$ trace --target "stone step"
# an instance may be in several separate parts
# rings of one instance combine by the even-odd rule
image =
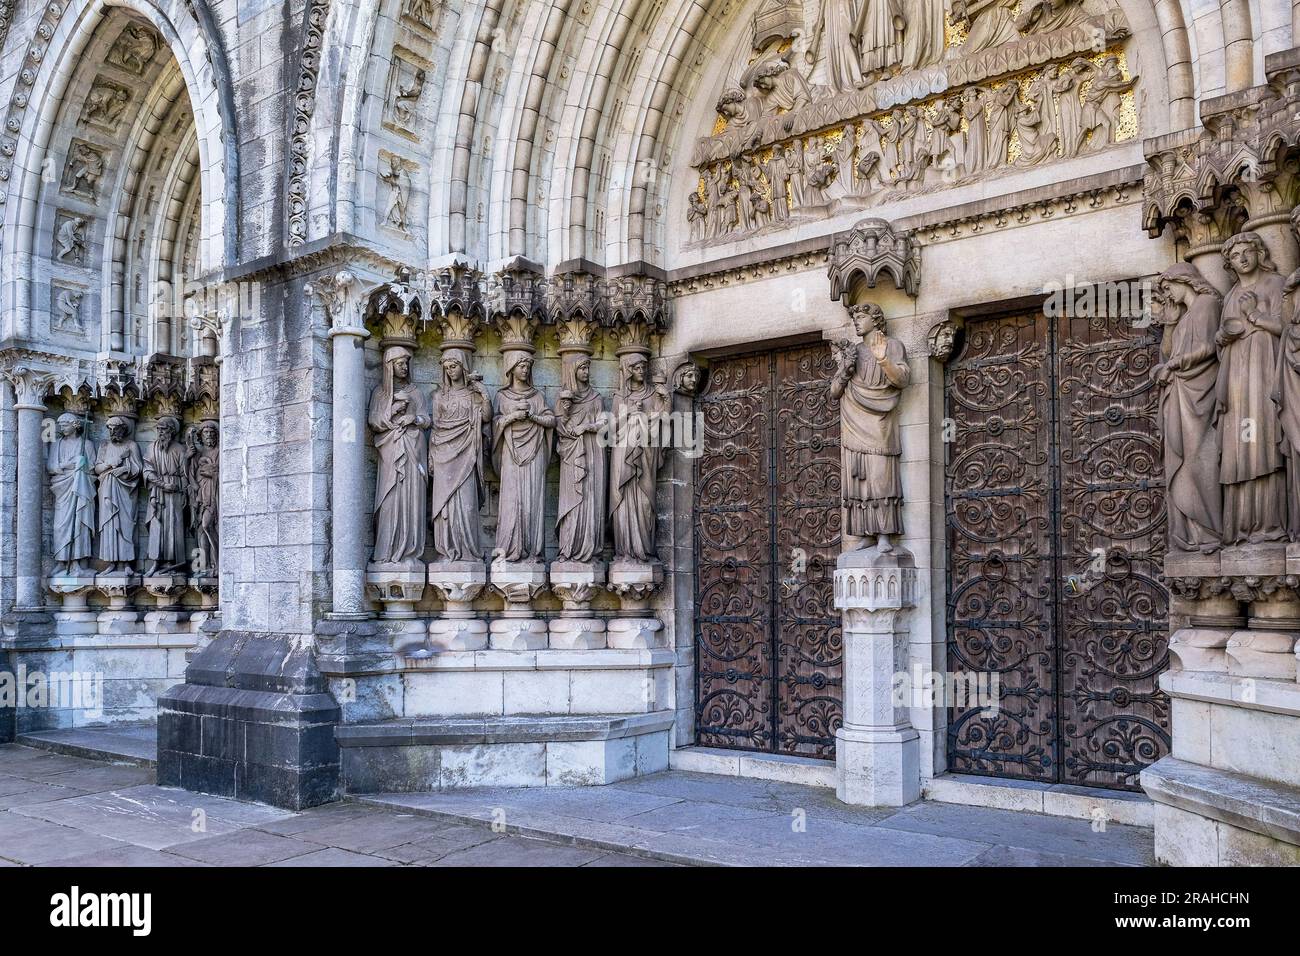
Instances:
[[[535,787],[600,785],[665,770],[669,760],[669,736],[675,715],[670,711],[655,711],[646,714],[412,718],[340,725],[335,731],[341,754],[343,789],[348,794],[425,792],[479,786]]]
[[[155,722],[28,732],[17,736],[16,743],[65,755],[106,762],[152,768],[156,766],[157,743],[157,728]]]

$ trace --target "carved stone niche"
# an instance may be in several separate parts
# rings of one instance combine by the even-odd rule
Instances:
[[[886,275],[892,279],[895,287],[913,298],[918,294],[921,275],[921,257],[920,244],[911,232],[896,230],[887,220],[872,218],[861,221],[848,232],[836,236],[832,245],[829,274],[832,300],[838,301],[852,290],[855,281],[862,281],[870,288],[874,288],[880,276]]]

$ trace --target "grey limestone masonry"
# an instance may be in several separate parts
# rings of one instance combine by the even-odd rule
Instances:
[[[1300,612],[1300,325],[1300,16],[1288,1],[1066,0],[1017,7],[916,0],[898,40],[854,28],[850,1],[294,0],[42,0],[0,6],[0,672],[0,740],[156,725],[157,783],[292,810],[395,793],[427,812],[466,813],[458,791],[493,785],[566,803],[569,790],[650,787],[671,767],[718,767],[833,786],[839,802],[881,814],[881,860],[900,858],[964,815],[929,807],[948,799],[1069,804],[1075,816],[1148,791],[1161,861],[1219,865],[1294,854]],[[954,675],[1002,681],[979,707],[897,690],[897,677]],[[1048,290],[1140,289],[1134,314],[1053,313]],[[1067,850],[972,841],[944,859],[990,863]],[[708,808],[647,808],[656,841]],[[16,697],[19,674],[46,692]],[[275,842],[248,836],[250,859]]]

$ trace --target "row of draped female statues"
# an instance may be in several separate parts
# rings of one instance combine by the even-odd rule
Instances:
[[[1293,294],[1300,283],[1300,270],[1283,279],[1259,233],[1245,232],[1233,236],[1222,248],[1223,263],[1235,281],[1225,297],[1192,264],[1179,263],[1161,275],[1152,311],[1164,328],[1161,363],[1153,371],[1161,390],[1161,422],[1164,442],[1170,548],[1209,554],[1223,547],[1300,540],[1300,295]],[[1299,207],[1291,216],[1291,228],[1300,233]]]
[[[202,577],[217,574],[219,511],[219,428],[216,420],[205,420],[189,430],[183,444],[181,420],[168,414],[158,418],[156,439],[144,455],[134,438],[131,419],[120,414],[107,418],[107,440],[98,445],[87,435],[88,418],[67,411],[57,419],[46,459],[53,501],[52,542],[56,576],[86,577],[94,574],[92,561],[102,562],[101,574],[124,575],[133,573],[136,560],[137,504],[142,485],[147,500],[145,563],[145,576],[185,574],[190,570]],[[196,546],[191,554],[187,546],[186,510]]]
[[[648,358],[638,351],[620,356],[622,381],[610,416],[603,398],[591,385],[591,356],[581,351],[563,354],[562,389],[552,410],[532,382],[534,357],[530,348],[503,348],[504,383],[492,398],[471,364],[472,352],[468,348],[443,347],[441,357],[441,381],[430,399],[411,379],[412,348],[399,344],[385,347],[381,380],[371,395],[367,416],[377,456],[374,565],[405,564],[421,560],[432,528],[432,548],[439,562],[483,561],[481,509],[486,497],[485,443],[500,484],[494,561],[527,563],[544,559],[544,502],[546,478],[554,447],[560,458],[557,561],[589,563],[598,558],[605,547],[607,518],[612,527],[615,560],[656,561],[654,486],[663,457],[662,446],[632,434],[638,423],[671,410],[666,387],[647,381]]]

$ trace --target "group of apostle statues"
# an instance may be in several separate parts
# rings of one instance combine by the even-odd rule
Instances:
[[[106,420],[107,439],[98,445],[88,436],[89,417],[68,411],[58,417],[46,460],[53,501],[52,541],[55,576],[84,577],[95,575],[94,562],[99,562],[99,574],[127,576],[136,572],[137,507],[142,488],[147,506],[144,576],[187,574],[191,570],[199,576],[216,576],[218,555],[219,427],[215,419],[205,420],[189,430],[183,444],[181,419],[169,414],[157,419],[155,440],[145,454],[133,437],[133,420],[127,415],[113,415]],[[196,540],[193,555],[187,546],[187,526]]]
[[[562,386],[553,409],[533,382],[535,355],[530,343],[502,343],[503,383],[492,396],[475,370],[471,343],[443,343],[439,381],[430,398],[412,380],[412,346],[389,343],[383,347],[381,379],[369,399],[368,418],[377,460],[373,565],[406,566],[422,560],[430,543],[437,562],[484,561],[485,555],[481,518],[489,455],[499,486],[494,562],[537,563],[545,559],[545,497],[547,473],[554,454],[559,456],[558,561],[592,563],[605,551],[607,521],[613,529],[613,558],[644,562],[656,561],[655,486],[665,448],[651,439],[645,422],[672,410],[668,388],[648,381],[648,354],[634,349],[620,355],[621,382],[610,410],[591,382],[591,350],[562,350]]]
[[[1300,541],[1300,295],[1300,269],[1287,278],[1282,277],[1261,234],[1247,231],[1235,235],[1224,244],[1220,255],[1233,284],[1225,296],[1192,264],[1181,263],[1164,272],[1158,284],[1153,311],[1164,328],[1161,362],[1153,372],[1161,388],[1161,423],[1164,440],[1170,549],[1211,554],[1223,547]],[[1300,210],[1291,214],[1291,229],[1300,235]]]

